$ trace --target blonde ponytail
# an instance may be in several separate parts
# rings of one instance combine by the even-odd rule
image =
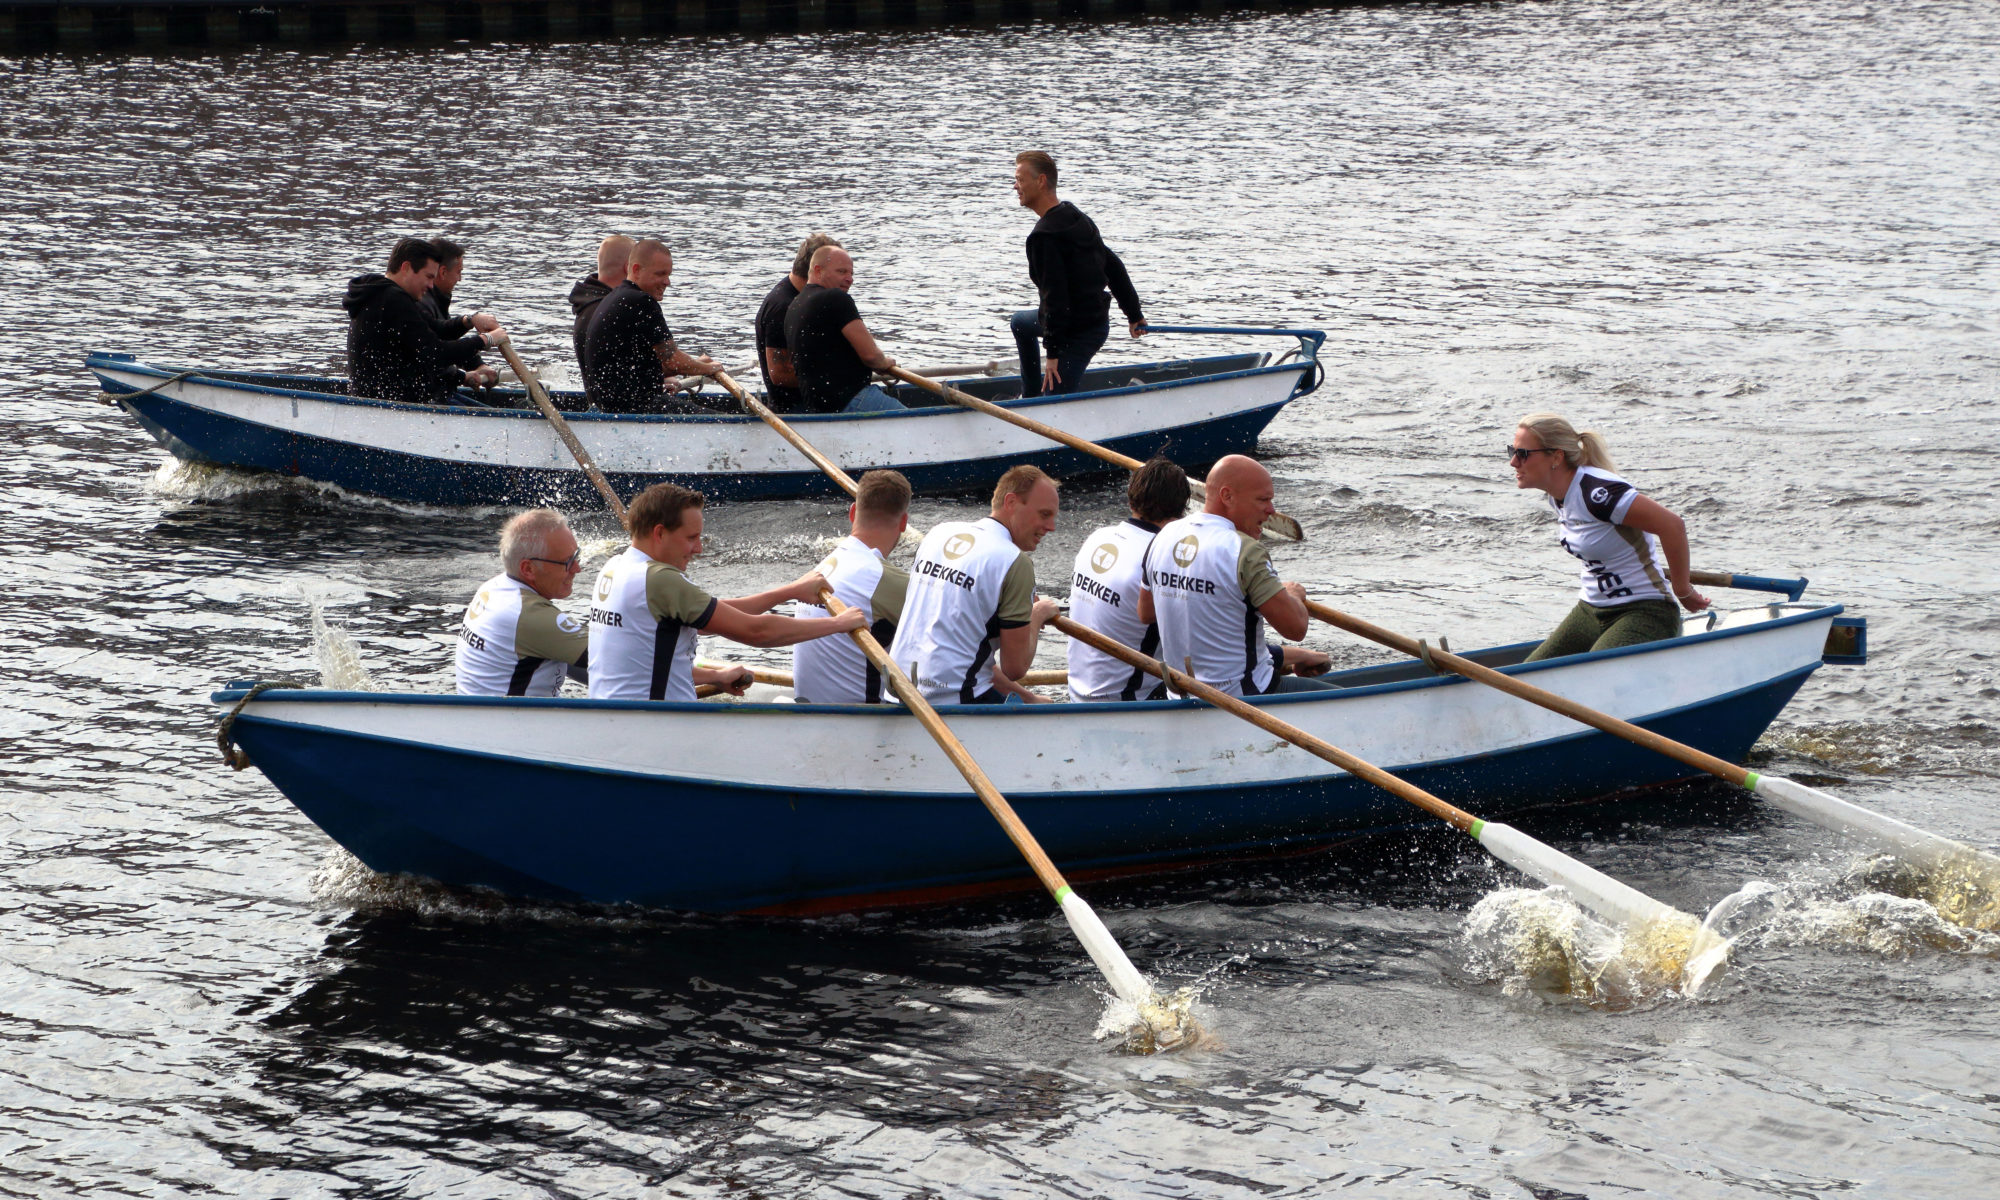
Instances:
[[[1517,422],[1518,427],[1533,433],[1544,448],[1561,451],[1567,467],[1589,466],[1609,471],[1615,469],[1602,435],[1594,431],[1577,432],[1568,420],[1555,413],[1541,412],[1526,415]]]

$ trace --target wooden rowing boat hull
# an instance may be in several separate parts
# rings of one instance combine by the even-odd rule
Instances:
[[[589,508],[603,503],[547,422],[531,410],[402,404],[347,397],[339,382],[300,376],[197,373],[139,395],[180,372],[117,355],[92,355],[87,362],[103,388],[168,451],[184,461],[277,472],[400,501],[442,504],[548,504]],[[1166,451],[1190,467],[1254,448],[1262,431],[1285,404],[1317,387],[1316,341],[1301,338],[1305,354],[1278,364],[1257,353],[1092,371],[1093,392],[1006,402],[1006,406],[1138,459]],[[657,481],[676,481],[720,500],[832,495],[836,487],[762,421],[742,415],[650,416],[571,413],[567,422],[619,492],[629,496]],[[787,421],[852,476],[877,466],[901,470],[922,495],[983,489],[1014,463],[1031,462],[1060,477],[1101,474],[1117,469],[993,418],[951,406],[892,413],[801,415]],[[1018,385],[1008,378],[965,382],[982,399]]]
[[[1032,884],[1020,857],[917,723],[896,708],[513,699],[272,690],[247,705],[231,732],[256,765],[313,821],[373,868],[540,898],[645,904],[700,911],[826,911],[959,897]],[[1192,701],[1155,703],[939,708],[1063,871],[1077,878],[1292,851],[1428,822],[1418,811],[1227,714]],[[1259,700],[1277,715],[1483,816],[1686,777],[1686,767],[1459,677],[1430,677],[1414,665],[1346,672],[1342,691]],[[1546,688],[1737,762],[1815,669],[1838,606],[1803,606],[1671,641],[1509,668]],[[1475,655],[1498,663],[1525,653],[1526,644]],[[233,706],[242,684],[214,696]]]

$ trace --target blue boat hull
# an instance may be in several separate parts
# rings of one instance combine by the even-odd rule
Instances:
[[[627,902],[709,912],[815,912],[939,901],[1035,885],[1018,854],[980,804],[966,796],[730,786],[462,752],[434,745],[263,720],[245,712],[232,733],[262,771],[312,820],[371,867],[524,896],[566,901]],[[1350,837],[1432,824],[1414,808],[1344,774],[1236,788],[1010,794],[1009,800],[1057,864],[1074,878],[1145,872],[1218,859],[1291,853]],[[1684,778],[1687,768],[1616,738],[1588,730],[1457,761],[1384,765],[1418,785],[1484,817]],[[1638,723],[1729,761],[1740,761],[1817,665],[1813,663],[1761,683]],[[474,829],[488,849],[483,854],[441,831]]]

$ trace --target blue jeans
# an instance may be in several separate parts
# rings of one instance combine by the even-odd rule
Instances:
[[[1089,362],[1107,341],[1109,334],[1109,316],[1088,330],[1056,339],[1054,349],[1060,380],[1050,394],[1065,394],[1079,390]],[[1023,398],[1042,394],[1044,354],[1041,346],[1042,328],[1037,310],[1021,310],[1014,314],[1010,323],[1020,357]]]
[[[853,396],[841,411],[847,413],[879,412],[886,411],[904,411],[907,407],[885,391],[878,385],[872,383],[865,386]]]

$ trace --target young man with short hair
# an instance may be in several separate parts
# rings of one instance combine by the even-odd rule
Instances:
[[[892,644],[905,601],[909,577],[904,569],[886,560],[907,527],[911,488],[904,476],[890,469],[866,472],[857,482],[857,494],[849,509],[851,534],[839,542],[818,568],[841,602],[868,615],[870,632],[885,647]],[[801,703],[880,703],[884,692],[881,675],[851,638],[825,638],[797,644],[793,649],[794,698]],[[799,616],[823,616],[826,611],[815,602],[798,606]]]

